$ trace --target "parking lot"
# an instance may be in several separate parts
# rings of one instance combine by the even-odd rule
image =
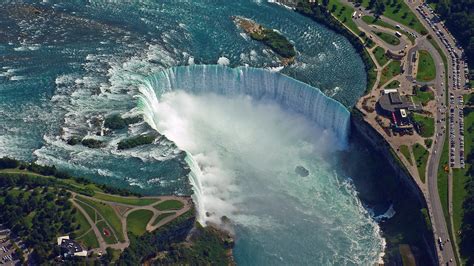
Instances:
[[[20,263],[16,256],[15,251],[15,249],[9,237],[10,235],[10,230],[5,228],[3,228],[0,224],[0,265],[20,265]]]

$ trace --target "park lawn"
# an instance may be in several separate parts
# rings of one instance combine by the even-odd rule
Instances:
[[[389,60],[389,59],[385,54],[385,49],[379,46],[378,46],[372,51],[377,61],[380,66],[384,66]]]
[[[385,88],[388,89],[399,88],[400,86],[400,82],[397,80],[393,80],[393,81],[386,85]]]
[[[88,204],[94,208],[108,223],[112,228],[116,234],[120,242],[124,242],[125,240],[122,229],[122,224],[118,216],[115,211],[114,211],[110,205],[104,203],[91,200],[90,199],[78,196],[78,199]]]
[[[184,205],[181,201],[175,200],[167,200],[162,202],[161,202],[154,206],[157,209],[161,211],[172,210],[178,210],[184,207]]]
[[[127,231],[137,236],[139,236],[143,235],[146,231],[146,227],[148,223],[153,216],[153,212],[149,210],[138,210],[131,212],[127,217]]]
[[[398,29],[394,26],[379,19],[377,19],[371,16],[363,16],[362,19],[365,23],[371,25],[375,25],[389,29],[396,31],[398,31],[402,34],[406,36],[411,42],[413,44],[415,44],[415,37],[414,37],[410,34],[409,34],[405,31]]]
[[[423,91],[419,88],[418,87],[415,91],[415,95],[412,96],[413,101],[417,103],[421,103],[423,106],[427,105],[428,102],[432,100],[434,100],[434,95],[432,91],[431,90]]]
[[[471,181],[473,177],[469,177],[468,170],[471,166],[468,159],[465,159],[465,169],[453,169],[453,224],[455,233],[461,230],[462,222],[464,213],[463,204],[467,196],[468,196],[466,188],[467,183]],[[474,111],[471,111],[467,113],[466,112],[464,117],[465,155],[466,158],[472,154],[473,144],[474,146],[472,129],[474,128]],[[470,96],[471,98],[473,94],[469,96],[465,95],[464,99],[468,102]],[[457,237],[458,243],[459,244],[460,237]]]
[[[434,60],[428,51],[424,50],[420,50],[419,52],[418,50],[418,63],[416,79],[419,81],[427,82],[432,80],[435,78],[436,74],[436,69],[435,65]]]
[[[403,0],[395,0],[395,5],[390,4],[386,4],[385,10],[383,14],[384,16],[408,27],[416,31],[421,34],[426,34],[427,32],[423,25],[421,23]],[[369,6],[369,0],[363,0],[362,6],[367,7]]]
[[[422,115],[415,113],[413,113],[413,120],[420,125],[420,134],[421,136],[426,138],[428,137],[432,137],[434,133],[434,118]]]
[[[170,216],[176,215],[175,214],[175,212],[166,212],[168,213],[163,213],[157,216],[152,225],[154,226],[156,225],[162,220]]]
[[[394,35],[388,33],[382,32],[377,32],[373,31],[376,35],[386,43],[390,45],[399,45],[400,43],[400,39]]]
[[[81,201],[76,199],[75,202],[83,208],[86,212],[89,217],[90,217],[92,221],[96,222],[98,220],[96,215],[96,211],[93,208]]]
[[[158,201],[160,199],[143,198],[133,197],[117,196],[109,194],[99,193],[95,193],[93,197],[101,200],[119,203],[138,206],[143,206],[150,205]]]
[[[96,224],[104,240],[107,244],[113,244],[117,243],[117,240],[110,228],[111,227],[107,226],[106,222],[102,220],[103,221],[100,221]],[[105,235],[104,230],[106,230],[110,233],[109,234],[108,236]]]
[[[381,86],[383,85],[391,79],[401,73],[401,62],[396,60],[393,60],[387,65],[383,68],[382,73],[380,80],[379,86]]]
[[[421,144],[417,143],[416,144],[412,146],[414,157],[418,171],[420,178],[423,183],[425,183],[425,174],[429,153]]]
[[[444,142],[443,148],[438,167],[437,181],[438,185],[438,192],[446,221],[448,222],[449,218],[447,215],[448,213],[448,179],[449,159],[449,143],[448,136],[446,136]]]
[[[411,165],[413,165],[412,159],[411,156],[409,149],[410,148],[406,145],[401,145],[400,148],[401,153],[402,153]]]
[[[354,12],[354,8],[351,7],[342,3],[338,0],[329,0],[328,8],[333,16],[334,16],[339,20],[347,27],[358,36],[362,33],[361,32],[358,28],[354,21],[352,19],[352,15]]]
[[[81,237],[76,239],[75,239],[88,249],[97,248],[99,247],[99,244],[96,236],[93,230],[90,230],[90,231]]]
[[[89,230],[91,229],[91,226],[82,212],[77,209],[76,210],[75,216],[76,222],[79,226],[79,228],[74,232],[76,236],[81,236]]]
[[[26,216],[25,223],[28,227],[29,228],[33,227],[32,226],[32,221],[34,217],[37,214],[35,213],[37,212],[33,211],[31,212]]]

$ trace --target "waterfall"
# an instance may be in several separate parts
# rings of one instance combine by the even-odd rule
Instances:
[[[281,74],[261,69],[246,67],[231,68],[218,65],[195,65],[170,68],[148,77],[139,89],[141,94],[137,96],[139,108],[143,113],[145,121],[152,127],[157,130],[158,121],[154,114],[161,95],[174,90],[182,90],[193,93],[214,93],[222,95],[248,95],[257,100],[267,100],[276,102],[288,109],[303,115],[325,130],[336,136],[341,146],[345,148],[348,137],[350,114],[344,106],[335,100],[326,96],[318,89],[289,77]],[[201,196],[202,186],[200,178],[201,170],[197,163],[189,153],[185,158],[191,170],[189,177],[194,192],[193,197],[198,213],[198,221],[204,223],[206,210]]]

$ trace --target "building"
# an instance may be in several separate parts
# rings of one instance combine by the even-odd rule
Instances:
[[[392,125],[392,129],[397,132],[402,132],[413,133],[413,126],[408,116],[408,112],[413,111],[418,111],[422,110],[422,105],[416,104],[407,97],[399,94],[398,90],[394,89],[384,90],[384,94],[378,100],[376,108],[378,113],[391,119]]]
[[[66,251],[68,252],[64,253],[64,257],[73,256],[78,256],[83,257],[87,256],[88,252],[81,247],[80,244],[75,241],[70,239],[69,236],[62,236],[57,238],[57,244],[63,249],[68,250]]]

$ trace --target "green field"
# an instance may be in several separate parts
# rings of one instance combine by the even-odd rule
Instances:
[[[395,46],[400,44],[400,39],[394,35],[388,33],[382,32],[377,32],[373,31],[377,36],[385,42],[390,45],[395,45]]]
[[[414,157],[418,171],[420,178],[423,183],[425,183],[425,172],[429,153],[421,144],[417,143],[416,144],[412,146]]]
[[[415,93],[412,97],[412,98],[414,102],[422,104],[424,107],[429,101],[434,100],[434,96],[432,91],[430,90],[422,91],[421,88],[416,88],[415,91]]]
[[[420,50],[419,52],[418,50],[418,63],[416,79],[419,81],[427,82],[433,80],[436,76],[436,68],[434,60],[428,51],[424,50]]]
[[[89,232],[81,237],[76,239],[76,240],[89,249],[94,248],[98,248],[99,246],[96,236],[93,230],[90,230]]]
[[[99,202],[94,201],[87,198],[82,197],[78,196],[77,198],[85,203],[89,204],[91,206],[106,220],[108,224],[114,228],[111,229],[113,229],[117,236],[119,241],[122,242],[125,240],[122,229],[122,225],[119,218],[115,212],[109,205]]]
[[[131,197],[115,196],[110,194],[96,193],[95,193],[93,197],[101,200],[119,203],[138,206],[143,206],[150,205],[158,201],[158,199],[143,198]]]
[[[166,212],[168,213],[163,213],[157,216],[158,217],[154,220],[152,225],[154,226],[156,225],[162,220],[166,218],[175,214],[175,212]]]
[[[157,209],[161,211],[172,210],[178,210],[184,207],[184,205],[181,201],[175,200],[167,200],[162,202],[161,202],[154,206]]]
[[[153,212],[149,210],[138,210],[131,212],[127,217],[127,231],[137,236],[139,236],[143,235],[146,231],[146,227],[153,215]]]
[[[432,137],[434,134],[434,118],[422,115],[415,113],[413,113],[413,120],[419,125],[420,129],[420,135],[423,137]]]
[[[380,80],[379,86],[381,86],[383,85],[391,79],[401,73],[401,62],[396,60],[393,60],[387,65],[383,68],[382,73]]]
[[[382,47],[376,46],[378,47],[375,47],[373,51],[372,51],[377,61],[380,66],[384,66],[389,60],[389,58],[385,55],[385,51]]]
[[[422,34],[426,34],[427,32],[423,25],[420,22],[415,15],[409,8],[405,2],[401,0],[395,0],[390,2],[390,4],[386,4],[385,12],[384,10],[383,14],[384,16],[408,27]],[[365,8],[369,6],[369,0],[363,0],[362,4]]]
[[[333,16],[334,16],[339,20],[347,27],[352,31],[358,36],[361,32],[358,28],[354,21],[352,19],[352,15],[354,11],[354,8],[344,4],[337,0],[329,0],[328,8]]]
[[[385,88],[388,89],[399,88],[400,86],[400,82],[397,80],[393,80],[393,81],[386,85]]]
[[[85,233],[91,229],[91,226],[84,215],[83,216],[82,212],[77,209],[75,215],[76,222],[78,223],[80,227],[74,233],[77,237],[81,236]]]
[[[109,226],[107,226],[106,222],[102,220],[97,223],[96,224],[104,240],[107,244],[113,244],[117,243],[117,240],[113,233],[113,232]],[[107,237],[104,233],[104,229],[108,231],[110,233]]]
[[[363,16],[362,19],[364,22],[370,25],[375,25],[379,26],[396,31],[398,31],[405,36],[410,40],[412,44],[415,44],[415,37],[402,30],[398,29],[394,26],[379,19],[375,19],[374,17],[370,16]]]
[[[411,156],[409,149],[410,148],[406,145],[401,145],[400,147],[400,151],[408,161],[412,166],[413,164]]]
[[[93,208],[81,201],[76,199],[75,202],[77,202],[84,210],[91,219],[92,220],[95,222],[97,219],[96,212]],[[79,213],[79,210],[78,211]]]

